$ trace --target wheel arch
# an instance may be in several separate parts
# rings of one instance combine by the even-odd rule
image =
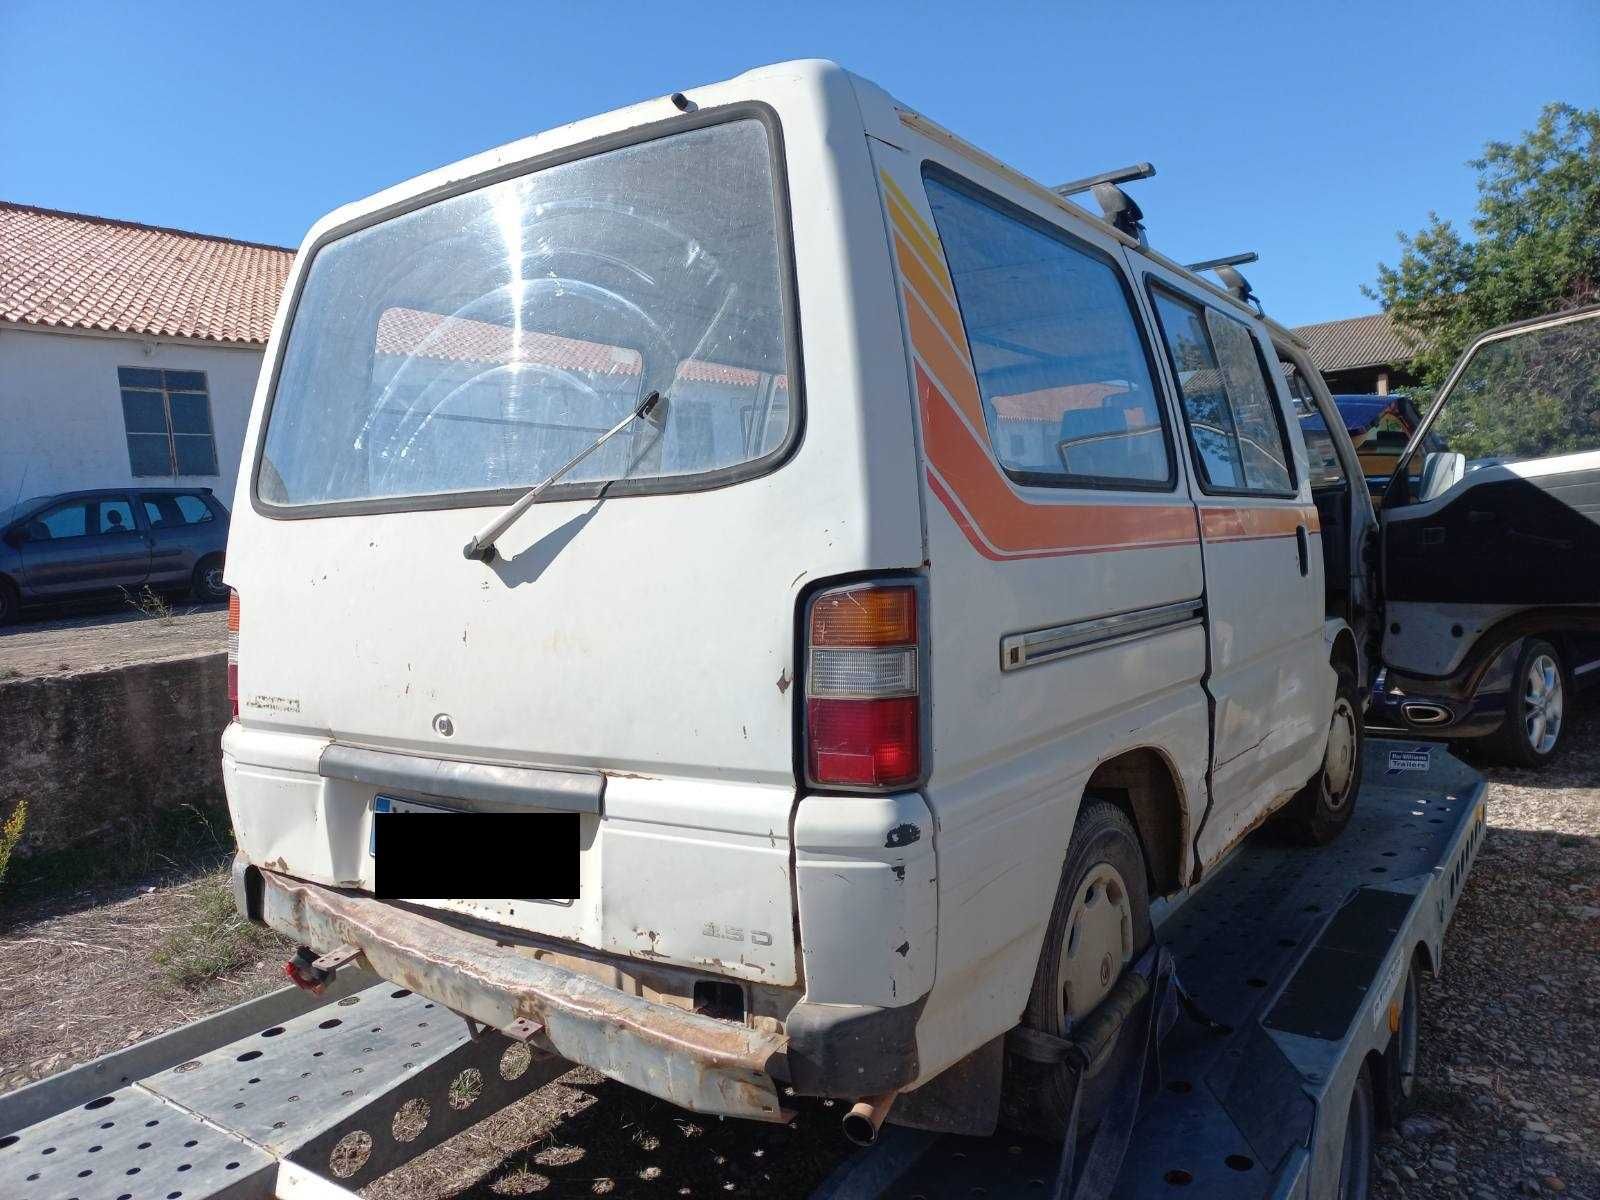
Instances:
[[[1084,786],[1083,801],[1095,796],[1116,805],[1129,818],[1139,838],[1146,865],[1150,897],[1172,894],[1182,887],[1183,858],[1188,835],[1188,811],[1180,778],[1168,755],[1157,748],[1146,746],[1125,750],[1097,764]]]

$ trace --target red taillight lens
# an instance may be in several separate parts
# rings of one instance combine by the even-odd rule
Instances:
[[[228,638],[227,663],[227,690],[233,718],[237,719],[239,712],[238,685],[238,664],[240,617],[240,600],[237,591],[230,591],[228,606],[227,624]]]
[[[901,786],[914,782],[920,773],[920,701],[914,696],[871,700],[812,698],[807,700],[810,770],[813,781],[833,785],[877,787]]]
[[[822,786],[886,789],[914,784],[921,777],[921,729],[922,689],[917,590],[904,584],[864,584],[829,591],[814,597],[807,615],[805,760],[810,783]]]

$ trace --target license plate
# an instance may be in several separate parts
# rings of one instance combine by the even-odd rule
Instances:
[[[374,798],[373,807],[374,819],[378,813],[455,813],[459,811],[447,807],[420,803],[403,798],[385,795],[379,795]],[[376,821],[375,818],[369,840],[369,856],[375,856],[376,846]]]

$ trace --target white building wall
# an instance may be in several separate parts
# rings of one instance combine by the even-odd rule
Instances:
[[[223,347],[196,341],[42,331],[0,324],[0,512],[20,499],[47,493],[110,486],[161,486],[172,483],[211,487],[224,504],[232,504],[246,424],[262,357],[262,348]],[[118,377],[119,366],[205,371],[220,474],[206,477],[134,477],[131,473]]]

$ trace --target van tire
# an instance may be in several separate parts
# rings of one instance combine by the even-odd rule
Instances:
[[[1497,763],[1524,768],[1541,768],[1558,756],[1566,743],[1566,729],[1571,713],[1573,690],[1569,671],[1561,652],[1550,642],[1537,638],[1527,638],[1517,658],[1503,722],[1498,730],[1482,739],[1484,751]],[[1557,725],[1554,735],[1547,748],[1541,749],[1533,743],[1528,725],[1530,714],[1529,705],[1534,701],[1532,677],[1536,663],[1549,663],[1554,669],[1554,703],[1556,707]]]
[[[228,600],[229,589],[222,581],[224,559],[222,555],[213,554],[205,557],[197,565],[193,573],[191,589],[195,600],[204,603],[214,603]]]
[[[1067,953],[1068,936],[1092,934],[1085,915],[1097,904],[1110,905],[1093,916],[1095,934],[1105,934],[1107,914],[1119,913],[1127,919],[1122,937],[1120,970],[1097,971],[1094,978],[1104,980],[1102,996],[1153,941],[1147,885],[1147,866],[1136,831],[1126,815],[1109,801],[1086,796],[1069,842],[1034,981],[1020,1024],[1047,1034],[1064,1037],[1068,1031],[1063,975],[1072,973]],[[1016,1131],[1058,1140],[1064,1136],[1074,1097],[1073,1075],[1066,1067],[1040,1063],[1007,1053],[1000,1119]],[[1082,1137],[1092,1133],[1121,1073],[1121,1056],[1138,1051],[1133,1039],[1124,1037],[1110,1054],[1090,1067],[1084,1078],[1078,1128]],[[1072,1004],[1073,1008],[1093,1007],[1098,1001],[1093,994]],[[1103,965],[1113,955],[1108,948],[1099,956]],[[1081,893],[1088,904],[1077,905]],[[1098,890],[1099,899],[1087,899]]]
[[[1283,813],[1285,827],[1297,841],[1314,846],[1326,845],[1336,839],[1350,821],[1361,788],[1364,740],[1360,693],[1353,673],[1348,666],[1334,664],[1337,682],[1334,706],[1323,761],[1316,773],[1286,805]]]
[[[20,609],[20,599],[18,590],[14,584],[4,576],[0,576],[0,626],[11,624],[17,620]]]

